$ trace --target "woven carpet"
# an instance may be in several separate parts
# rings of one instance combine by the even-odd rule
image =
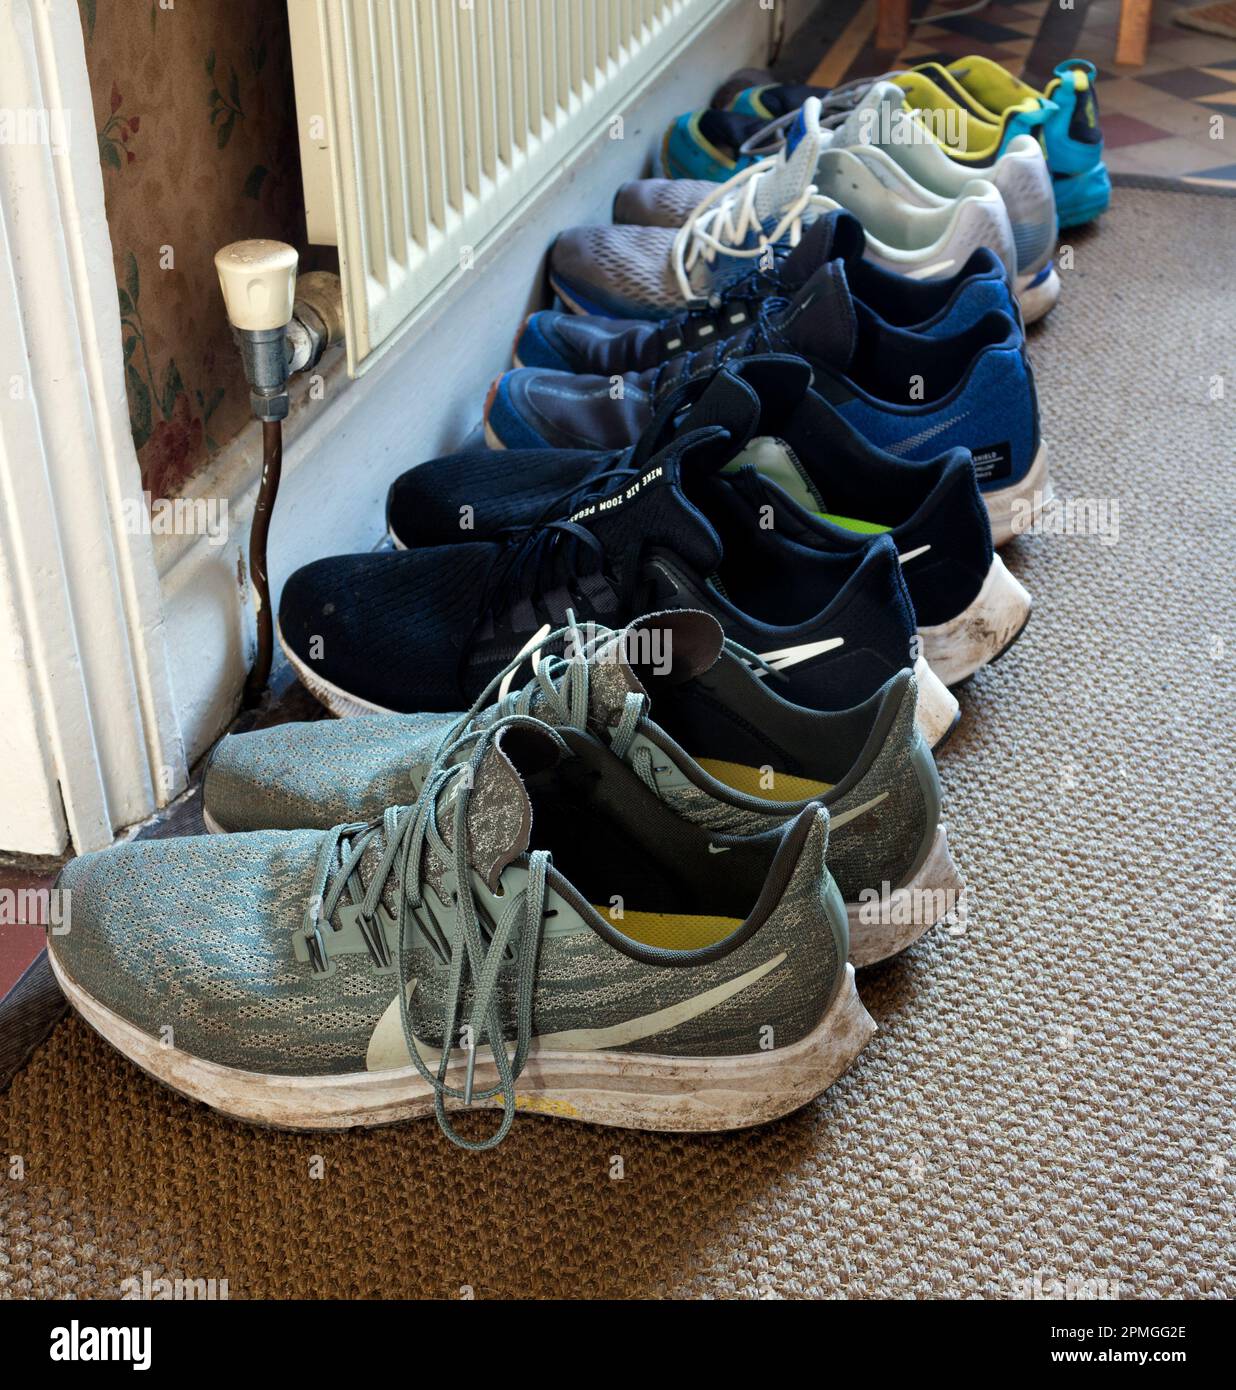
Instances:
[[[1060,494],[1119,502],[1118,539],[1042,534],[1017,540],[1009,560],[1036,596],[1036,614],[1020,644],[963,692],[964,723],[941,757],[952,841],[972,889],[965,932],[931,934],[904,958],[860,976],[860,990],[881,1031],[848,1076],[806,1111],[755,1133],[698,1138],[648,1136],[523,1116],[498,1152],[478,1157],[451,1148],[432,1123],[328,1137],[261,1132],[220,1118],[147,1080],[73,1018],[63,1021],[0,1100],[0,1154],[21,1156],[0,1175],[0,1291],[9,1296],[114,1296],[126,1277],[226,1278],[232,1298],[274,1296],[810,1296],[1008,1297],[1057,1287],[1158,1298],[1236,1295],[1236,982],[1231,799],[1236,608],[1233,598],[1236,244],[1227,200],[1125,189],[1098,230],[1077,234],[1060,306],[1032,339]]]

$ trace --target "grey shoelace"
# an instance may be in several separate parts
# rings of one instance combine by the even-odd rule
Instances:
[[[387,809],[380,823],[340,825],[323,835],[304,924],[305,937],[319,936],[347,893],[351,906],[359,903],[361,921],[373,923],[381,906],[383,890],[392,871],[398,876],[398,984],[402,1027],[409,1056],[434,1093],[437,1121],[447,1137],[462,1148],[478,1151],[494,1147],[508,1134],[516,1111],[515,1082],[524,1067],[532,1040],[532,1010],[544,918],[548,851],[533,851],[528,857],[528,884],[504,905],[488,937],[481,928],[468,853],[467,810],[477,771],[499,732],[516,724],[532,725],[567,749],[557,732],[524,714],[511,714],[480,730],[466,733],[451,750],[453,762],[432,768],[414,807]],[[423,904],[422,859],[426,850],[454,875],[455,934],[450,946],[442,1033],[443,1045],[436,1073],[430,1071],[421,1055],[410,1016],[406,953],[412,916]],[[456,1131],[447,1115],[446,1099],[459,1099],[466,1105],[502,1095],[502,1120],[494,1134],[481,1141],[470,1141]],[[516,994],[514,1055],[508,1054],[498,989],[507,950],[513,954]],[[497,1085],[477,1092],[473,1085],[477,1048],[487,1042],[498,1073]],[[463,1088],[447,1084],[453,1041],[462,1033],[466,1040],[467,1069]],[[362,895],[358,892],[360,863],[379,835],[384,848]],[[453,846],[447,845],[439,827],[439,806],[449,803],[453,812]],[[467,987],[472,987],[471,1007],[461,1025],[460,1015]],[[457,756],[469,742],[473,747],[465,761]]]

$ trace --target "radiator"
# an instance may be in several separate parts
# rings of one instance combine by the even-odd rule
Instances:
[[[671,64],[698,31],[732,0],[288,0],[309,241],[339,246],[350,370],[361,372],[482,256],[486,242],[517,220],[521,208],[592,141],[620,136],[622,115],[642,86]]]

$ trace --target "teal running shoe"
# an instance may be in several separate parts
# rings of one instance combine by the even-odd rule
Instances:
[[[1053,180],[1059,226],[1062,230],[1094,220],[1110,205],[1111,181],[1103,160],[1103,143],[1096,90],[1097,72],[1093,64],[1083,59],[1070,59],[1056,66],[1052,78],[1041,92],[1008,72],[1001,64],[980,55],[970,55],[948,64],[926,63],[913,70],[926,78],[976,120],[1000,124],[1013,112],[1037,105],[1046,115],[1041,127],[1041,139]]]
[[[778,665],[812,659],[812,651],[787,649],[763,660],[723,642],[721,627],[706,613],[686,610],[643,618],[620,633],[603,628],[559,630],[501,672],[469,712],[461,715],[391,715],[285,725],[226,738],[215,747],[202,783],[206,826],[215,832],[316,827],[375,819],[387,804],[415,801],[444,745],[513,714],[532,715],[559,729],[575,749],[589,741],[621,760],[657,800],[691,823],[740,835],[760,835],[791,822],[816,799],[828,809],[834,825],[829,867],[849,910],[852,962],[864,966],[904,950],[955,906],[962,887],[940,818],[940,786],[933,758],[915,726],[917,686],[907,669],[853,711],[822,713],[791,704],[777,693]],[[530,655],[536,677],[521,691],[508,690],[512,676]],[[903,908],[917,902],[925,911],[891,911],[896,894]],[[565,643],[572,649],[570,658],[548,655]],[[889,912],[863,911],[888,898]]]
[[[415,803],[333,829],[130,842],[72,861],[60,877],[71,906],[67,932],[50,937],[51,964],[70,1002],[109,1043],[166,1085],[234,1117],[284,1128],[339,1129],[435,1115],[446,1136],[465,1149],[492,1149],[522,1110],[593,1123],[662,1131],[728,1130],[765,1123],[809,1103],[849,1067],[875,1030],[853,987],[844,908],[826,869],[829,813],[813,802],[786,829],[745,837],[685,821],[594,740],[572,749],[559,732],[519,715],[467,737],[430,770]],[[475,1107],[501,1111],[496,1129],[461,1132],[454,1111]]]

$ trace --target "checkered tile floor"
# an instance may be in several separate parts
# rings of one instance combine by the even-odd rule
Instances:
[[[1236,41],[1180,27],[1170,21],[1177,4],[1164,0],[1155,4],[1146,65],[1139,69],[1115,67],[1114,56],[1121,0],[1076,0],[1072,10],[1062,10],[1057,0],[1028,0],[1020,4],[993,4],[981,12],[944,23],[930,22],[951,7],[933,2],[913,9],[927,20],[913,27],[909,43],[895,60],[873,48],[871,36],[850,65],[846,77],[856,77],[934,59],[946,62],[974,51],[991,57],[1038,86],[1045,85],[1054,63],[1069,57],[1087,57],[1099,71],[1098,91],[1107,162],[1110,172],[1173,178],[1189,184],[1236,188]]]

